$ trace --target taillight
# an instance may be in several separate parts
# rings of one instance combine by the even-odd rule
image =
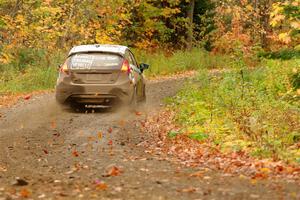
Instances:
[[[60,72],[64,73],[68,75],[69,75],[69,70],[67,64],[67,62],[65,62],[60,68]]]
[[[126,74],[130,74],[131,73],[130,64],[129,66],[129,61],[126,59],[124,59],[122,66],[121,71],[126,72],[128,73]]]

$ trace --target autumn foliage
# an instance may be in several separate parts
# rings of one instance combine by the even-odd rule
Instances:
[[[55,1],[51,0],[43,1],[14,1],[0,0],[0,23],[0,60],[2,64],[13,63],[20,70],[31,63],[30,59],[45,59],[49,67],[54,51],[69,49],[73,45],[92,43],[105,43],[124,44],[144,50],[153,52],[160,48],[168,47],[168,49],[182,49],[192,46],[201,46],[216,53],[237,53],[247,56],[252,55],[262,48],[266,50],[278,50],[283,46],[289,48],[299,48],[299,0],[287,1],[264,1],[243,0],[239,1],[191,0],[180,1],[176,0],[109,0],[85,1],[63,0]]]

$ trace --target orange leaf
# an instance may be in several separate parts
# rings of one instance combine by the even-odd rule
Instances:
[[[43,152],[46,154],[50,153],[47,151],[49,150],[44,149],[43,148]]]
[[[104,177],[115,176],[119,176],[122,172],[122,171],[119,167],[115,166],[110,167],[107,171],[107,172],[104,176]]]
[[[268,178],[268,175],[264,173],[256,173],[253,178],[254,179],[264,179]]]
[[[102,132],[98,132],[98,134],[97,134],[99,139],[102,139],[103,135]]]
[[[76,151],[73,151],[72,153],[74,157],[78,157],[79,155],[80,154]]]
[[[134,113],[138,116],[141,116],[143,114],[140,112],[136,112]]]
[[[31,95],[27,95],[23,97],[25,101],[26,100],[29,100],[31,97]]]
[[[24,198],[28,198],[30,196],[30,192],[26,189],[25,188],[20,191],[20,196]]]
[[[106,190],[108,187],[106,183],[100,182],[102,183],[98,183],[96,187],[98,190]]]
[[[56,122],[54,121],[51,122],[51,126],[54,130],[56,127]]]

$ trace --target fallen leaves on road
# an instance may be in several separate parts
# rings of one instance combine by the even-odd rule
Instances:
[[[251,178],[254,179],[264,179],[268,178],[268,174],[262,173],[257,173]]]
[[[29,198],[30,197],[30,193],[26,188],[22,188],[24,189],[21,189],[20,194],[21,197],[24,198]]]
[[[180,162],[184,165],[192,167],[198,167],[207,168],[213,170],[221,170],[224,174],[237,175],[242,175],[251,179],[284,178],[294,180],[300,180],[300,167],[296,165],[288,164],[281,161],[261,160],[250,157],[247,153],[242,151],[230,153],[223,153],[220,148],[208,140],[204,142],[198,142],[200,141],[190,139],[187,134],[181,133],[171,138],[167,135],[173,130],[180,130],[180,127],[174,123],[173,118],[174,120],[175,113],[169,110],[164,110],[157,114],[150,116],[144,121],[140,123],[142,131],[145,134],[150,135],[149,139],[138,145],[143,146],[148,149],[145,152],[157,155],[161,155],[163,159],[176,161]],[[203,173],[199,172],[191,175],[193,177],[201,177]],[[168,156],[173,154],[173,157]]]
[[[75,149],[72,153],[72,154],[74,157],[78,157],[79,155],[79,154]]]
[[[140,112],[136,111],[135,114],[137,116],[141,116],[143,114]]]
[[[52,92],[51,90],[45,90],[43,91],[36,91],[32,92],[29,94],[11,94],[0,95],[0,107],[3,106],[7,107],[11,106],[15,104],[21,99],[25,100],[29,100],[33,95],[37,95],[44,94]]]
[[[121,167],[115,165],[111,165],[107,167],[106,170],[106,171],[103,175],[103,177],[118,176],[122,173],[123,173],[123,171]]]
[[[113,131],[111,127],[108,129],[108,133],[112,133],[112,131]]]
[[[44,149],[43,148],[43,152],[46,154],[50,153],[47,151],[49,150]]]
[[[97,135],[99,140],[101,140],[103,136],[102,132],[98,132]]]
[[[31,97],[31,95],[26,95],[22,98],[25,100],[29,100]]]
[[[96,189],[99,190],[107,190],[108,186],[105,182],[99,180],[95,180]]]

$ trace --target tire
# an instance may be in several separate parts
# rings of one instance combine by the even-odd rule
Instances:
[[[85,106],[86,105],[75,102],[70,102],[70,104],[69,104],[71,109],[76,112],[83,112],[85,110]]]

